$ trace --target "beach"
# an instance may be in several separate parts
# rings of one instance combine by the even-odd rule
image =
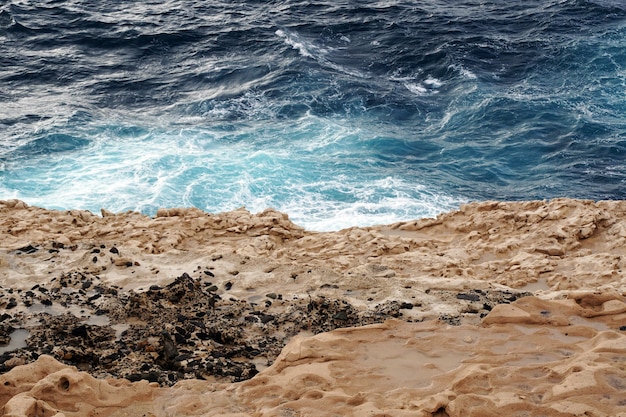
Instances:
[[[0,403],[4,416],[246,416],[626,416],[626,201],[557,200],[469,203],[436,217],[373,227],[354,227],[332,232],[311,232],[293,223],[286,214],[270,209],[254,214],[243,208],[213,215],[194,208],[159,209],[153,218],[136,212],[117,213],[42,209],[17,200],[0,201]]]

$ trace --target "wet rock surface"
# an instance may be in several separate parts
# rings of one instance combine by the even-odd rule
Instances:
[[[0,356],[0,372],[6,372],[16,365],[31,362],[44,353],[97,377],[125,378],[132,381],[147,380],[167,387],[182,379],[200,379],[238,381],[249,379],[274,361],[288,341],[298,333],[318,334],[340,328],[362,326],[395,318],[416,321],[408,312],[422,308],[420,302],[388,301],[366,308],[358,308],[347,298],[333,298],[321,295],[301,297],[270,293],[257,297],[257,303],[230,297],[226,288],[219,289],[211,280],[213,274],[198,270],[193,277],[185,272],[164,286],[154,285],[143,291],[126,291],[104,284],[96,274],[75,271],[53,278],[46,285],[36,285],[26,291],[0,288],[0,304],[6,312],[0,318],[0,345],[5,345]],[[430,297],[464,300],[458,315],[439,315],[439,319],[454,325],[469,321],[469,316],[482,317],[496,304],[511,302],[529,293],[502,291],[465,291],[428,291]],[[11,335],[18,329],[28,332],[24,346],[12,349]]]

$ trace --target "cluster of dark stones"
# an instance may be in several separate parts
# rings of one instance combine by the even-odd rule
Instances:
[[[54,278],[46,285],[36,285],[28,291],[0,290],[0,305],[4,305],[6,312],[0,318],[0,344],[5,343],[13,330],[24,327],[30,331],[26,346],[0,355],[0,373],[21,362],[28,363],[45,353],[98,377],[126,378],[132,381],[144,379],[167,387],[183,379],[215,379],[242,382],[258,373],[258,366],[271,365],[291,337],[302,332],[315,334],[343,327],[353,327],[382,322],[390,318],[401,318],[406,310],[419,306],[403,301],[388,301],[367,309],[357,308],[345,299],[328,298],[320,295],[285,299],[282,294],[270,293],[255,303],[227,296],[233,283],[226,283],[219,288],[211,282],[213,274],[209,269],[194,271],[195,278],[185,272],[166,286],[154,285],[144,291],[122,291],[118,288],[104,284],[96,274],[73,271]],[[496,304],[512,302],[524,293],[469,291],[471,292],[439,295],[466,300],[481,315]],[[440,317],[451,324],[458,324],[459,317]],[[21,313],[10,314],[19,305],[25,306]]]
[[[28,291],[0,290],[0,303],[4,304],[7,311],[0,322],[0,342],[6,343],[11,332],[18,328],[27,328],[30,332],[26,347],[0,354],[0,372],[8,371],[17,358],[27,363],[46,353],[63,362],[89,372],[95,376],[126,378],[133,381],[142,379],[168,386],[182,379],[215,377],[222,380],[239,381],[248,379],[258,373],[257,365],[270,365],[291,337],[304,331],[315,334],[343,327],[351,327],[382,322],[391,317],[401,316],[398,303],[384,303],[370,311],[357,309],[346,300],[315,296],[285,300],[281,294],[270,293],[257,303],[231,298],[210,281],[184,273],[166,286],[153,285],[148,290],[123,292],[102,283],[95,274],[71,272],[52,279],[48,285],[37,285]],[[26,312],[11,315],[10,310],[19,305],[26,307]],[[103,323],[89,325],[88,317],[103,317]],[[212,272],[204,276],[211,279]]]

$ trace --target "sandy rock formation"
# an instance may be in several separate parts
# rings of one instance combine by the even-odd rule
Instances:
[[[32,346],[1,356],[6,372],[0,376],[0,405],[8,416],[326,416],[503,416],[626,416],[626,201],[588,201],[557,199],[549,201],[472,203],[436,218],[324,233],[307,232],[273,209],[254,215],[243,209],[212,215],[196,209],[162,209],[152,218],[133,212],[123,213],[43,210],[16,200],[0,201],[0,335],[6,342],[15,329],[43,334],[49,323],[77,338],[99,337],[99,343],[116,345],[130,329],[145,335],[144,353],[159,359],[165,344],[147,325],[160,312],[183,308],[182,301],[218,309],[215,317],[235,329],[272,330],[281,341],[296,322],[316,319],[318,334],[304,333],[291,339],[269,366],[250,379],[235,383],[206,375],[206,380],[186,379],[171,387],[140,381],[98,378],[61,363],[77,356],[62,346],[35,360]],[[174,343],[185,343],[211,322],[193,319],[193,326],[179,324],[202,311],[190,310],[169,318],[172,332],[183,329]],[[233,338],[194,341],[197,355],[199,345],[216,353]],[[396,319],[361,327],[338,328],[343,323],[366,323],[373,314]],[[111,354],[109,366],[142,357],[131,352],[123,358]]]
[[[626,416],[626,335],[619,325],[626,322],[626,303],[623,297],[579,293],[576,298],[554,301],[525,297],[510,305],[498,306],[485,318],[482,325],[451,326],[439,321],[408,323],[398,320],[356,328],[344,328],[310,337],[298,336],[290,342],[273,365],[251,379],[238,384],[220,384],[196,380],[184,381],[171,388],[158,388],[145,382],[102,381],[43,356],[32,364],[17,367],[0,378],[0,384],[12,390],[4,407],[4,415],[17,417],[98,415],[103,416],[138,415],[139,411],[151,416],[281,416],[285,415],[332,416],[392,415],[397,416],[480,416],[525,415],[568,416],[575,415]]]

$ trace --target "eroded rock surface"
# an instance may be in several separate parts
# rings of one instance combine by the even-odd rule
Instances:
[[[244,209],[213,215],[194,209],[163,209],[153,218],[134,213],[51,211],[29,206],[17,200],[0,201],[0,400],[6,416],[146,415],[163,416],[409,415],[414,416],[567,415],[626,416],[625,376],[626,292],[626,202],[558,199],[553,201],[472,203],[433,219],[325,233],[311,233],[291,223],[286,215],[272,210],[253,215]]]

